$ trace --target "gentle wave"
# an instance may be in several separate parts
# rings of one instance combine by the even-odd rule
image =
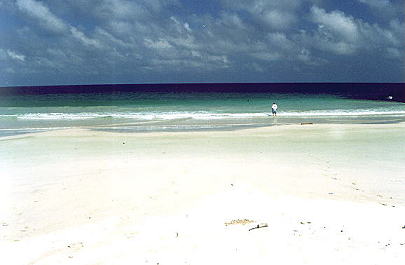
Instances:
[[[338,111],[321,111],[299,112],[292,112],[280,113],[280,115],[291,116],[309,116],[313,117],[320,116],[367,116],[384,115],[401,116],[405,115],[405,111],[378,111],[364,110],[348,111],[344,110],[340,110]]]
[[[265,113],[216,113],[194,112],[168,112],[164,113],[32,113],[20,115],[16,115],[17,119],[28,120],[82,120],[102,118],[130,119],[141,120],[167,120],[186,119],[188,118],[204,120],[212,119],[235,118],[243,118],[264,117],[268,115]]]
[[[0,115],[0,117],[8,118],[12,117],[22,120],[82,120],[106,118],[119,119],[150,120],[165,120],[188,119],[206,120],[217,119],[230,119],[263,118],[272,114],[266,112],[252,113],[221,113],[199,112],[169,112],[155,113],[151,112],[141,113],[136,113],[118,112],[116,113],[33,113],[9,115]],[[333,110],[331,111],[314,111],[292,112],[279,112],[278,116],[287,117],[308,117],[341,116],[373,116],[380,115],[401,116],[405,116],[405,111],[386,111],[364,110]]]

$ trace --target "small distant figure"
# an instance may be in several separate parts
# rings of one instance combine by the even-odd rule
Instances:
[[[272,106],[272,115],[275,116],[277,115],[277,109],[278,107],[276,103],[273,103]]]
[[[393,98],[393,96],[388,96],[387,98],[388,100],[392,100]]]

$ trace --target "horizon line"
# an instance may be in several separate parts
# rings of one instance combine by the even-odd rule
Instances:
[[[135,86],[142,85],[191,85],[196,84],[194,85],[205,84],[246,84],[395,84],[399,85],[400,84],[405,84],[405,82],[164,82],[160,83],[149,82],[145,83],[105,83],[83,84],[69,84],[37,85],[20,85],[4,86],[0,86],[0,88],[19,88],[42,87],[55,87],[78,86],[104,86],[125,85],[137,85]]]

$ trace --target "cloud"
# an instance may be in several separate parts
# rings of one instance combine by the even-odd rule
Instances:
[[[400,46],[404,47],[405,39],[405,24],[404,22],[400,22],[398,19],[394,19],[390,21],[388,30],[390,33],[390,39],[392,38],[395,45],[400,47]]]
[[[62,32],[66,30],[67,26],[62,20],[57,17],[50,11],[48,7],[43,4],[42,2],[33,0],[17,0],[17,5],[19,9],[30,16],[38,21],[42,27],[54,32]]]
[[[221,8],[214,10],[201,8],[193,2],[165,0],[91,0],[85,1],[79,0],[61,1],[17,0],[16,4],[7,4],[8,13],[19,23],[11,23],[13,35],[0,32],[0,57],[7,65],[0,69],[0,75],[7,69],[13,69],[17,81],[34,74],[44,81],[52,75],[57,80],[76,75],[86,82],[127,82],[195,81],[202,76],[211,76],[210,81],[270,81],[275,80],[288,81],[303,80],[305,76],[326,81],[336,75],[330,71],[344,68],[349,65],[361,72],[362,62],[375,62],[396,65],[399,70],[404,61],[405,25],[402,16],[396,15],[383,20],[374,18],[371,11],[360,18],[355,15],[359,13],[349,9],[327,9],[332,6],[321,0],[250,0],[222,0],[217,4]],[[340,80],[351,80],[351,74],[340,72]],[[45,30],[55,34],[43,34]],[[27,18],[37,22],[32,24]]]
[[[70,31],[73,37],[78,40],[80,41],[87,46],[92,46],[96,48],[101,48],[102,46],[100,42],[98,40],[87,37],[84,33],[80,31],[76,28],[72,26],[70,29]]]
[[[338,35],[341,38],[348,41],[355,41],[358,36],[358,31],[357,26],[353,18],[345,15],[342,11],[333,11],[329,13],[322,9],[315,6],[311,7],[311,13],[312,21],[326,27],[330,31],[334,34]]]
[[[276,10],[268,10],[263,12],[261,17],[260,19],[266,23],[266,24],[275,29],[282,29],[290,27],[296,20],[295,15],[289,12],[282,11]]]
[[[56,33],[65,34],[65,35],[70,33],[70,36],[79,41],[86,46],[91,46],[95,48],[100,48],[102,47],[101,43],[97,40],[90,38],[84,33],[75,27],[64,21],[52,13],[48,7],[40,1],[30,0],[17,0],[17,5],[19,9],[30,16],[38,21],[42,27]]]
[[[126,19],[130,20],[130,19],[134,18],[138,19],[147,15],[148,15],[148,11],[145,6],[139,5],[137,2],[124,0],[104,0],[95,7],[95,13],[99,16],[103,18],[111,18]]]
[[[168,49],[173,47],[168,41],[163,39],[158,39],[160,40],[154,41],[149,39],[145,39],[145,42],[144,42],[147,47],[160,50],[163,49]]]
[[[149,64],[145,69],[163,69],[168,66],[174,69],[181,70],[199,69],[201,71],[210,71],[219,68],[228,67],[229,61],[224,51],[219,52],[211,50],[201,38],[210,38],[210,33],[203,34],[192,31],[190,24],[182,19],[171,16],[157,30],[144,39],[143,46],[139,48],[144,50],[142,52],[148,56],[143,58],[145,63]],[[209,24],[207,20],[205,23]],[[155,24],[154,27],[158,28]]]
[[[297,0],[273,0],[275,1],[257,0],[250,1],[242,0],[222,0],[222,3],[228,8],[235,10],[242,11],[246,12],[250,14],[252,20],[256,21],[263,24],[271,29],[278,30],[287,29],[291,27],[297,20],[297,11],[301,4],[301,1]]]
[[[7,55],[11,58],[18,61],[24,62],[25,60],[25,56],[21,54],[16,53],[15,51],[7,50],[6,51]]]
[[[12,50],[7,49],[5,50],[0,48],[0,58],[3,62],[4,61],[8,59],[11,59],[15,61],[24,62],[25,60],[25,55],[21,54],[18,53]]]
[[[281,60],[279,59],[283,56],[277,52],[272,52],[264,51],[260,52],[260,51],[258,52],[253,52],[252,55],[255,58],[261,61],[274,61]],[[257,66],[259,66],[259,64],[257,63],[253,63]],[[259,71],[264,71],[262,70],[264,69],[259,67],[258,69],[262,69]]]
[[[404,14],[404,4],[403,0],[356,0],[360,3],[367,7],[367,8],[373,15],[377,17],[382,21],[388,21],[395,17],[403,16]]]
[[[300,42],[304,44],[307,48],[311,47],[323,51],[339,55],[353,56],[360,53],[378,52],[382,56],[393,58],[399,54],[399,50],[403,49],[405,30],[400,22],[396,20],[391,21],[388,28],[384,28],[376,23],[371,24],[366,22],[361,19],[350,16],[341,11],[334,10],[329,12],[314,5],[310,10],[310,19],[318,28],[313,31],[301,33],[298,38]]]
[[[359,2],[370,6],[370,7],[377,8],[385,8],[390,6],[391,4],[392,3],[388,0],[358,0]]]
[[[290,9],[294,9],[300,6],[302,1],[300,0],[274,0],[270,1],[264,0],[221,0],[222,3],[226,6],[230,8],[245,9],[255,10],[272,9],[282,9],[286,10]]]

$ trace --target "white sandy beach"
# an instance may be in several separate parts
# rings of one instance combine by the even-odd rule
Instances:
[[[80,129],[62,130],[0,138],[0,163],[2,184],[0,188],[0,250],[3,264],[21,265],[104,264],[322,264],[405,264],[405,123],[394,124],[356,125],[289,125],[230,131],[193,132],[115,133]],[[260,223],[268,226],[250,230]]]

